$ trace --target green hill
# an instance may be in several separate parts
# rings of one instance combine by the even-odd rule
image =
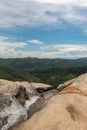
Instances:
[[[32,77],[33,81],[47,83],[51,84],[56,87],[58,84],[62,83],[67,80],[78,76],[79,75],[87,72],[87,58],[75,59],[58,59],[60,58],[52,59],[47,59],[29,58],[19,58],[15,59],[0,59],[0,78],[11,80],[15,80],[14,81],[18,80],[22,81],[23,80],[27,80]]]

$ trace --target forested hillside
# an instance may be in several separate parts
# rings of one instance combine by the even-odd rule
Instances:
[[[27,80],[32,77],[33,81],[47,83],[53,85],[55,87],[59,84],[72,78],[76,77],[81,74],[87,72],[87,58],[77,59],[71,59],[73,60],[65,59],[47,59],[29,58],[19,58],[15,59],[0,59],[0,78],[16,81],[17,80],[21,81],[23,80]]]

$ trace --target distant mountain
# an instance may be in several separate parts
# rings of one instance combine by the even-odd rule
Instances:
[[[15,68],[21,68],[19,69],[29,68],[38,67],[36,68],[42,67],[43,69],[43,67],[47,68],[48,66],[51,67],[61,67],[63,64],[63,68],[65,65],[65,67],[69,66],[67,67],[72,66],[83,66],[87,65],[87,58],[73,59],[62,59],[58,58],[52,59],[45,59],[31,58],[19,58],[13,59],[15,58],[11,59],[0,59],[0,66],[7,66],[8,67],[13,66]]]
[[[28,80],[30,78],[37,82],[41,82],[48,83],[55,86],[65,81],[78,76],[79,75],[87,72],[87,58],[73,59],[62,59],[58,58],[54,59],[47,59],[29,58],[15,58],[17,59],[11,58],[13,59],[0,59],[0,78],[2,78],[10,80]]]

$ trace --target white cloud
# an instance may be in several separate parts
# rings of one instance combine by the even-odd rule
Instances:
[[[62,54],[66,53],[73,52],[79,52],[77,51],[82,52],[83,52],[87,51],[87,45],[86,44],[80,45],[66,44],[62,44],[64,45],[55,45],[51,47],[57,49],[60,54],[64,53]]]
[[[65,3],[69,3],[73,1],[74,0],[60,0],[62,1],[58,0],[32,0],[35,1],[45,3],[54,3],[58,4]]]
[[[36,44],[43,44],[43,42],[35,39],[30,40],[26,41],[29,43]]]
[[[83,45],[79,44],[78,45],[72,44],[60,44],[56,45],[52,45],[45,47],[41,47],[41,49],[44,53],[45,50],[46,52],[50,50],[49,54],[51,54],[47,56],[49,56],[50,59],[51,57],[51,56],[55,58],[60,58],[58,57],[63,58],[76,58],[87,57],[87,45],[85,44],[81,44]]]
[[[74,58],[87,57],[87,46],[86,44],[82,44],[81,46],[81,44],[77,45],[73,44],[56,44],[45,46],[46,45],[42,44],[39,50],[39,47],[38,50],[34,51],[30,51],[27,49],[26,51],[26,48],[30,47],[29,46],[29,44],[24,42],[17,42],[13,41],[12,43],[12,39],[11,39],[7,37],[0,37],[0,58],[16,58],[31,57],[46,58]],[[38,40],[37,40],[37,41],[41,42]]]
[[[76,24],[77,26],[85,28],[84,26],[87,25],[87,13],[83,13],[86,12],[87,12],[87,0],[52,0],[12,0],[7,1],[5,0],[1,0],[0,3],[0,28],[8,28],[21,27],[25,26],[28,27],[32,27],[34,28],[44,26],[45,28],[48,27],[55,27],[60,28],[60,24],[62,27],[63,23],[64,22],[70,23],[72,24]]]
[[[87,0],[30,0],[32,1],[36,1],[42,3],[46,3],[59,4],[71,4],[83,6],[87,6]]]
[[[4,47],[11,48],[21,48],[27,45],[27,43],[21,42],[11,42],[12,39],[11,39],[7,37],[0,36],[0,48]]]
[[[19,48],[20,49],[25,47],[26,45],[27,47],[27,44],[23,42],[13,42],[9,41],[12,40],[7,37],[0,37],[0,58],[7,58],[14,57],[12,58],[17,57],[18,57],[17,50],[15,50]]]

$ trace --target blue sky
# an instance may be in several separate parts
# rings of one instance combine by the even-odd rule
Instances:
[[[7,58],[28,57],[49,58],[78,58],[87,57],[87,0],[57,0],[0,0],[0,58]]]

